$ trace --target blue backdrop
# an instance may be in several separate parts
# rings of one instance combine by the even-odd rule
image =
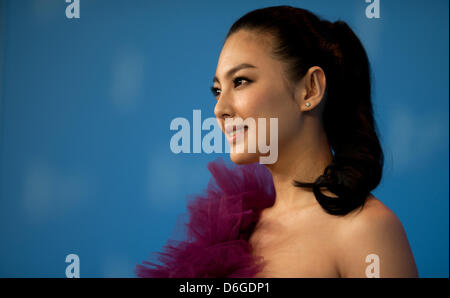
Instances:
[[[168,128],[172,119],[182,116],[192,121],[192,109],[201,109],[203,118],[212,117],[215,100],[209,91],[223,40],[230,26],[238,17],[255,8],[284,4],[305,8],[333,21],[341,19],[349,23],[363,41],[371,60],[374,79],[374,107],[386,156],[384,178],[374,194],[396,213],[405,227],[421,277],[448,277],[449,247],[449,1],[420,1],[380,0],[380,19],[368,19],[365,13],[368,4],[363,0],[336,1],[332,0],[277,1],[269,0],[225,1],[132,1],[80,0],[80,18],[68,19],[64,13],[68,4],[63,0],[0,0],[0,277],[65,277],[65,256],[75,252],[80,258],[81,277],[131,277],[136,264],[149,256],[151,251],[159,251],[171,233],[178,216],[186,211],[186,195],[200,192],[207,185],[210,175],[206,167],[207,162],[225,154],[173,154],[168,143],[174,132]]]

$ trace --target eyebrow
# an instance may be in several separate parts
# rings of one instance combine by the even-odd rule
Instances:
[[[247,68],[256,68],[256,66],[247,63],[243,63],[234,67],[228,71],[227,72],[225,76],[227,78],[231,76],[236,72],[242,69]],[[220,83],[219,79],[215,76],[214,75],[213,82],[215,82]]]

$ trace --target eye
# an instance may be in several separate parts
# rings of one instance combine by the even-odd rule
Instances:
[[[216,96],[220,95],[221,91],[219,88],[215,87],[211,87],[210,89],[214,97],[218,97]]]
[[[252,81],[244,77],[238,77],[234,79],[233,80],[233,81],[235,88],[240,86],[246,83],[247,84],[251,82],[252,82]]]

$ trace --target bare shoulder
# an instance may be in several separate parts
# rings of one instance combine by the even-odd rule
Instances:
[[[369,195],[363,207],[354,210],[342,218],[343,225],[345,228],[342,232],[348,236],[352,235],[355,230],[364,230],[368,229],[375,230],[380,228],[382,229],[388,226],[392,228],[397,227],[398,229],[401,225],[401,222],[392,210],[390,209],[377,198],[373,195]]]
[[[413,256],[409,244],[406,233],[401,222],[394,212],[385,205],[377,198],[370,194],[363,208],[358,208],[341,218],[337,232],[339,236],[337,246],[337,263],[343,276],[352,277],[365,277],[368,264],[366,261],[367,256],[374,255],[378,256],[380,272],[381,277],[417,277],[417,270]]]
[[[344,216],[338,217],[336,233],[339,234],[337,238],[344,242],[351,240],[354,242],[359,240],[362,234],[367,234],[374,235],[392,233],[395,231],[397,233],[403,231],[403,227],[400,221],[394,212],[373,195],[369,195],[363,207],[357,208]]]

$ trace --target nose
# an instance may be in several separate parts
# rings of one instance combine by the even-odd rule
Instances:
[[[229,117],[233,117],[233,110],[231,102],[231,98],[229,98],[223,94],[221,94],[220,98],[217,102],[214,109],[214,113],[216,117],[218,120],[227,118]]]

